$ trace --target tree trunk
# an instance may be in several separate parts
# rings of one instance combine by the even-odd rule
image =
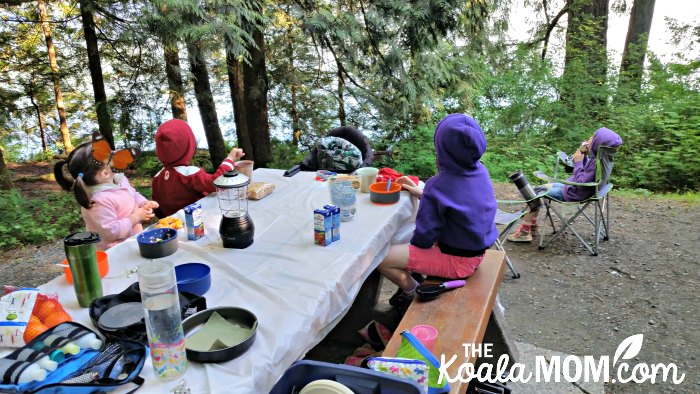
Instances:
[[[631,12],[625,44],[620,68],[621,82],[634,92],[640,92],[645,57],[647,49],[648,40],[654,12],[655,4],[655,0],[634,0]]]
[[[567,0],[568,16],[568,25],[566,35],[566,49],[561,98],[564,103],[574,111],[578,108],[587,111],[587,116],[600,120],[605,119],[605,112],[604,108],[607,97],[605,86],[607,74],[607,38],[608,16],[608,0]]]
[[[65,154],[69,153],[74,149],[70,136],[65,113],[65,106],[60,85],[59,76],[59,70],[56,58],[55,48],[53,42],[52,35],[48,19],[45,2],[44,0],[38,0],[39,14],[42,28],[46,43],[52,75],[53,85],[56,103],[56,107],[59,119],[61,135]]]
[[[243,66],[244,98],[248,128],[250,133],[253,146],[253,155],[256,167],[264,167],[271,161],[271,144],[269,127],[267,97],[268,87],[268,82],[266,73],[265,56],[265,43],[263,33],[258,28],[254,28],[253,35],[257,48],[248,48],[250,55],[250,64],[246,63]]]
[[[247,123],[247,112],[245,107],[243,75],[240,63],[231,49],[231,43],[228,37],[225,35],[224,40],[226,52],[227,72],[230,91],[234,112],[234,119],[236,126],[236,131],[238,147],[242,149],[246,155],[245,158],[249,160],[254,160],[254,155],[252,142]]]
[[[9,190],[13,188],[13,186],[11,174],[8,170],[4,158],[4,151],[2,147],[0,147],[0,190]]]
[[[285,56],[288,61],[288,69],[291,77],[289,81],[290,91],[290,105],[289,112],[291,120],[292,136],[290,144],[292,146],[297,147],[301,139],[302,131],[301,117],[297,108],[298,106],[298,87],[299,83],[296,77],[295,59],[294,55],[295,51],[293,43],[294,32],[293,31],[294,27],[291,23],[287,29],[287,35],[289,39],[286,44],[285,51]]]
[[[88,62],[92,83],[95,99],[97,117],[100,133],[109,143],[113,150],[115,147],[111,121],[102,72],[98,43],[93,15],[93,0],[79,0],[81,14],[88,56]]]
[[[340,122],[340,126],[346,126],[346,116],[344,96],[345,82],[343,77],[342,68],[337,61],[337,68],[338,90],[338,118]]]
[[[298,146],[302,133],[301,128],[300,117],[299,113],[297,109],[297,88],[296,84],[291,84],[291,94],[290,113],[292,129],[292,137],[291,146]]]
[[[193,82],[194,84],[195,95],[209,148],[210,156],[212,163],[215,168],[226,158],[227,154],[225,144],[219,124],[213,96],[210,85],[208,72],[203,53],[199,44],[188,42],[187,47],[189,55],[190,69],[194,78]]]
[[[164,53],[165,69],[168,82],[171,107],[173,118],[187,121],[187,110],[185,96],[185,90],[181,73],[181,69],[179,59],[179,54],[176,40],[166,35],[162,39],[164,46]]]
[[[32,105],[36,112],[42,147],[43,152],[46,152],[48,149],[46,138],[46,134],[43,122],[43,119],[40,108],[34,97],[34,93],[30,91],[29,95],[30,101]]]

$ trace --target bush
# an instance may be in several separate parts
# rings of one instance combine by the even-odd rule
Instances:
[[[9,215],[0,215],[0,249],[5,250],[24,245],[37,244],[62,238],[81,229],[83,224],[79,208],[72,193],[48,193],[40,198],[25,198],[17,189],[9,191],[0,191],[0,211],[13,213]]]

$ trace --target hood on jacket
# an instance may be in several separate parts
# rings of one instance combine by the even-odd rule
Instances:
[[[194,155],[196,147],[196,141],[191,128],[187,123],[179,119],[173,119],[165,122],[158,129],[155,136],[156,151],[156,155],[163,165],[167,167],[184,166],[188,165]]]
[[[437,161],[438,169],[442,171],[462,171],[476,167],[479,160],[487,149],[487,143],[483,131],[477,122],[473,119],[463,114],[450,114],[437,124],[435,132],[434,141],[437,157]]]
[[[592,151],[595,157],[600,146],[615,147],[619,147],[622,143],[622,139],[618,134],[611,130],[607,128],[599,128],[594,134],[593,138],[592,138],[590,150]]]

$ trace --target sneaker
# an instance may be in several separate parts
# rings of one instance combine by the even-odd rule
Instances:
[[[534,241],[532,236],[531,231],[528,231],[524,230],[522,225],[515,230],[515,232],[507,237],[507,240],[513,242],[530,242]]]
[[[418,282],[420,284],[422,284],[425,280],[426,278],[427,277],[422,274],[414,272],[411,273],[412,278]]]
[[[411,295],[406,294],[403,290],[399,288],[393,296],[389,300],[389,304],[394,307],[403,312],[405,312],[408,308],[415,297],[415,294]]]

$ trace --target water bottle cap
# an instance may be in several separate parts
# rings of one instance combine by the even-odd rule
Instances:
[[[87,244],[96,243],[101,241],[99,234],[92,232],[77,232],[79,233],[74,233],[64,238],[64,246],[78,246]]]
[[[176,278],[174,269],[174,265],[170,262],[165,260],[160,261],[154,260],[141,264],[138,269],[138,277],[140,290],[149,292],[166,290],[172,287],[176,284]]]

